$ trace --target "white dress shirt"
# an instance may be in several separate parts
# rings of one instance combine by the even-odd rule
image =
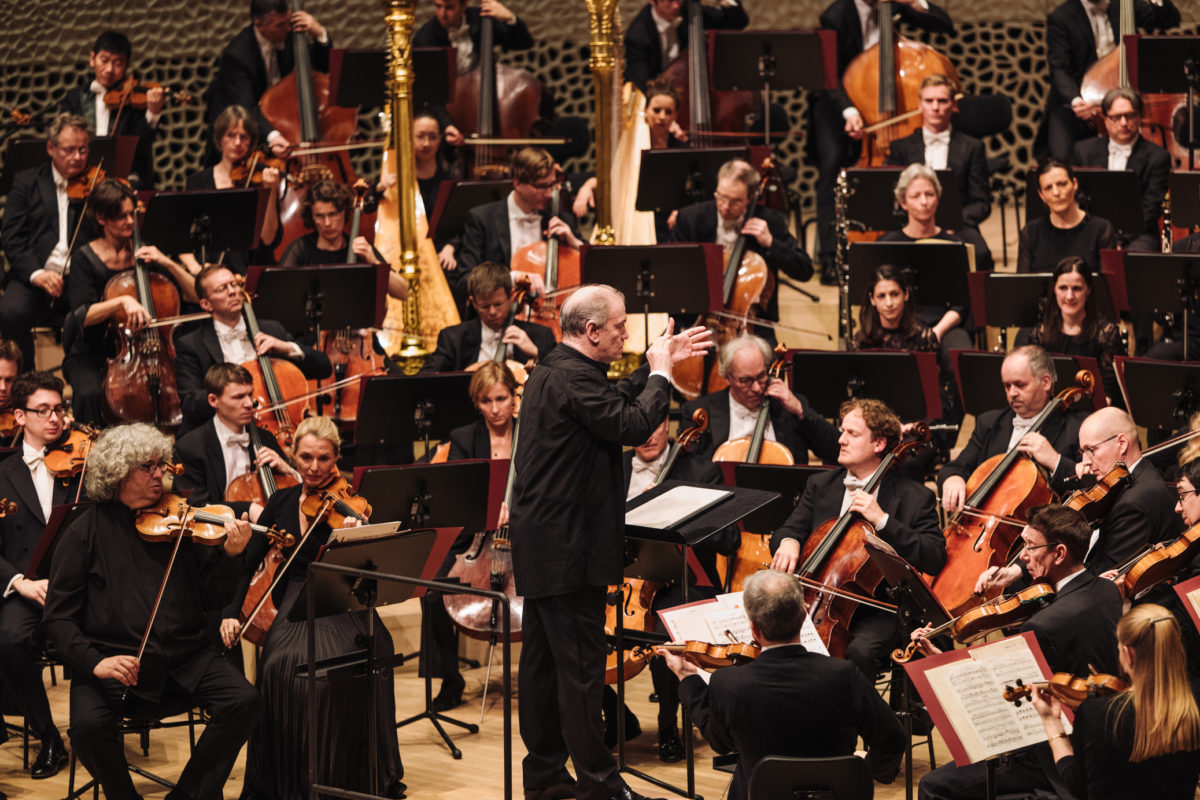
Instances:
[[[641,494],[647,489],[653,485],[657,475],[664,465],[670,450],[669,446],[665,448],[653,462],[646,462],[635,452],[632,459],[632,468],[630,480],[627,490],[627,501]]]
[[[729,440],[752,436],[757,420],[758,411],[752,411],[736,401],[731,393],[729,397],[729,409],[730,417]],[[768,414],[764,440],[777,441],[771,420]],[[764,396],[763,403],[769,402]]]
[[[22,457],[30,471],[32,480],[43,514],[43,519],[49,520],[52,506],[53,492],[53,477],[44,463],[44,450],[35,449],[27,442],[23,442],[22,451]],[[17,573],[10,580],[4,590],[2,597],[6,598],[14,592],[14,585],[16,581],[24,578],[23,573]]]
[[[1111,23],[1107,15],[1110,0],[1083,0],[1082,4],[1090,23],[1095,40],[1097,59],[1102,58],[1114,49],[1116,45],[1114,34]]]
[[[727,251],[732,248],[744,224],[743,218],[738,218],[737,220],[729,221],[722,217],[718,210],[717,213],[716,243],[720,244]]]
[[[515,199],[515,193],[510,192],[507,199],[507,206],[509,225],[511,253],[515,254],[523,247],[534,242],[542,240],[542,216],[540,212],[527,213],[518,206]]]
[[[217,437],[220,443],[226,475],[225,489],[236,478],[249,472],[251,468],[249,452],[249,433],[244,429],[240,433],[231,429],[218,417],[214,417],[213,422]]]
[[[1110,137],[1108,140],[1108,169],[1115,171],[1125,170],[1132,152],[1133,147],[1136,143],[1136,137],[1128,144],[1118,144]]]
[[[215,319],[213,324],[221,349],[224,360],[229,363],[239,364],[256,358],[257,354],[253,345],[249,338],[244,319],[239,319],[238,324],[234,326],[229,326]]]
[[[463,23],[456,29],[446,29],[450,45],[455,48],[458,74],[462,75],[475,67],[477,63],[477,56],[472,39],[470,35],[469,26],[464,15]]]
[[[662,67],[666,67],[678,57],[680,51],[678,39],[678,28],[682,21],[682,14],[673,20],[667,20],[659,16],[655,8],[651,5],[650,12],[658,34],[662,53]]]
[[[55,185],[58,217],[58,242],[47,258],[43,267],[35,271],[30,277],[31,283],[41,272],[48,270],[64,276],[69,270],[69,242],[68,217],[69,199],[67,193],[67,179],[60,174],[51,163],[51,174]]]
[[[1014,415],[1012,426],[1013,428],[1008,444],[1005,451],[1006,453],[1012,450],[1019,442],[1031,429],[1036,420],[1036,416],[1026,419]]]
[[[929,168],[935,170],[948,170],[948,156],[951,132],[949,128],[944,131],[937,133],[923,127],[922,132],[925,150],[925,165]]]
[[[868,479],[860,479],[847,472],[843,480],[844,488],[844,494],[839,513],[839,517],[845,514],[849,508],[853,500],[854,493],[864,487]],[[884,529],[889,519],[889,515],[885,513],[877,525],[873,526],[876,531],[880,531]],[[877,498],[879,489],[877,484],[875,491],[871,492],[872,496]]]
[[[498,331],[494,331],[480,321],[481,333],[481,342],[479,351],[477,355],[476,362],[487,361],[493,360],[503,335],[503,330]],[[506,358],[511,357],[512,349],[512,345],[506,345]]]
[[[278,60],[278,53],[284,49],[282,45],[276,45],[265,38],[257,28],[253,28],[254,35],[260,51],[261,56],[266,67],[268,87],[275,86],[281,79],[281,75]]]

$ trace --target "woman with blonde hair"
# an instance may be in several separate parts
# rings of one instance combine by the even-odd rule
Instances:
[[[1124,615],[1117,626],[1118,655],[1121,666],[1130,679],[1130,688],[1115,695],[1085,699],[1075,713],[1073,734],[1067,735],[1061,721],[1061,703],[1047,690],[1039,688],[1032,701],[1042,719],[1054,759],[1072,795],[1093,800],[1125,798],[1192,800],[1200,773],[1200,710],[1187,678],[1186,661],[1177,620],[1167,609],[1153,603],[1137,606]]]

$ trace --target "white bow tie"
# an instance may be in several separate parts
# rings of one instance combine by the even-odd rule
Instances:
[[[1110,140],[1108,146],[1109,153],[1115,155],[1123,155],[1128,158],[1131,154],[1133,144],[1119,144]]]
[[[1085,3],[1085,7],[1089,7],[1095,11],[1102,14],[1106,13],[1109,5],[1109,0],[1088,0]]]
[[[520,222],[531,225],[541,225],[542,217],[540,213],[527,214],[519,213],[515,215],[515,219]]]
[[[219,339],[223,341],[239,341],[244,338],[248,338],[248,335],[244,329],[240,328],[227,328],[219,331],[218,334]]]
[[[106,94],[108,90],[101,84],[97,80],[93,80],[89,88],[89,91],[94,94]]]
[[[843,483],[847,490],[854,490],[863,489],[867,483],[867,479],[861,479],[848,475],[844,479]]]
[[[23,459],[27,466],[34,469],[36,466],[44,461],[44,453],[40,452],[31,454],[27,452],[23,454]]]
[[[232,446],[244,448],[249,446],[250,438],[248,433],[244,432],[240,434],[234,434],[227,437],[225,441],[226,446]]]
[[[926,146],[933,144],[944,144],[948,146],[950,139],[950,131],[945,131],[936,133],[925,131],[923,133]]]

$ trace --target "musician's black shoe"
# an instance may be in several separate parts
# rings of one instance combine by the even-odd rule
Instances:
[[[614,800],[666,800],[663,798],[650,798],[635,791],[626,785],[620,792],[611,799]]]
[[[61,739],[57,739],[43,744],[31,768],[31,778],[36,779],[46,779],[54,776],[67,764],[69,756]]]
[[[448,711],[462,704],[462,698],[465,682],[461,675],[444,678],[437,696],[432,701],[431,707],[434,712]]]
[[[833,286],[838,284],[838,280],[836,264],[831,260],[823,262],[820,266],[820,284],[827,286]]]
[[[562,782],[538,789],[526,788],[524,792],[525,800],[573,800],[575,796],[575,781]]]
[[[659,759],[666,763],[674,763],[680,761],[684,758],[684,748],[676,728],[672,727],[667,729],[660,729],[658,737],[658,747]]]

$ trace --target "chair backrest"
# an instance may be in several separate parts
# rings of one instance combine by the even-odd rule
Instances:
[[[953,127],[976,138],[982,139],[1008,130],[1012,122],[1012,102],[1007,96],[999,94],[966,95],[958,101],[958,113],[953,115],[951,123]]]
[[[766,756],[755,765],[749,781],[748,800],[872,800],[874,793],[874,782],[864,759],[851,755],[831,758],[801,758],[774,756]]]

